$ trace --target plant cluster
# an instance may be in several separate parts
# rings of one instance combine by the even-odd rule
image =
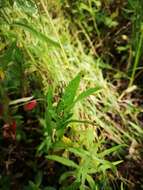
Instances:
[[[36,190],[89,190],[107,190],[142,189],[143,177],[141,172],[142,168],[143,145],[142,96],[141,83],[137,87],[142,70],[141,62],[142,58],[142,42],[143,38],[142,29],[142,3],[138,0],[119,1],[99,0],[76,1],[62,0],[38,0],[0,0],[0,7],[0,130],[0,189],[7,190],[13,189]]]

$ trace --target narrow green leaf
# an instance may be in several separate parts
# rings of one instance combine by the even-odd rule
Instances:
[[[91,95],[91,94],[99,92],[101,89],[101,88],[102,87],[98,86],[94,88],[90,88],[80,94],[76,99],[74,103],[76,103],[76,102],[81,100]]]
[[[52,105],[53,93],[51,85],[48,90],[47,97],[47,103],[48,109],[52,109]]]
[[[116,172],[116,168],[115,165],[114,165],[110,162],[106,160],[105,159],[103,164],[99,166],[98,171],[100,172],[104,172],[108,169],[110,169],[114,172]]]
[[[111,148],[107,149],[100,153],[99,154],[100,157],[103,157],[112,153],[113,152],[117,151],[123,147],[124,146],[126,145],[118,145],[116,146],[115,146]]]
[[[89,154],[86,150],[79,148],[74,148],[76,147],[72,148],[68,148],[68,152],[69,151],[76,155],[76,156],[80,156],[82,158],[89,156]]]
[[[42,178],[43,176],[41,171],[39,171],[36,176],[35,178],[35,182],[38,187],[39,187],[42,182]]]
[[[95,182],[91,176],[90,175],[86,175],[86,178],[88,182],[91,189],[95,189],[96,184],[95,183]]]
[[[58,47],[60,47],[59,43],[50,37],[45,35],[39,31],[38,31],[32,27],[27,24],[19,22],[15,22],[11,25],[16,26],[18,26],[26,30],[35,36],[40,40],[43,42],[45,42],[51,45]]]
[[[74,172],[72,171],[67,171],[69,172],[65,172],[60,176],[59,183],[61,183],[67,179],[68,177],[73,176],[74,176]]]
[[[134,130],[138,132],[140,136],[141,135],[143,134],[143,129],[139,126],[132,122],[129,122],[129,123],[133,129]]]
[[[78,168],[79,166],[74,162],[73,161],[66,158],[55,155],[49,155],[45,157],[48,159],[53,160],[58,162],[64,165],[69,167]]]
[[[114,162],[110,162],[106,160],[104,160],[103,164],[99,166],[98,171],[100,172],[104,172],[108,169],[110,169],[115,173],[117,169],[116,166],[117,165],[123,162],[122,160]]]
[[[116,166],[117,165],[123,162],[123,160],[119,160],[119,161],[112,162],[112,164]]]
[[[55,125],[55,127],[57,126],[55,121],[59,120],[58,119],[58,115],[57,115],[55,110],[53,106],[53,101],[52,103],[53,99],[53,91],[52,87],[49,87],[47,95],[47,105],[46,109],[45,114],[46,125],[48,126],[47,128],[49,132],[49,134],[52,134],[52,131]]]
[[[70,81],[70,82],[66,88],[61,100],[61,101],[58,106],[58,112],[62,111],[63,110],[67,107],[70,107],[73,103],[76,95],[77,89],[78,89],[81,77],[81,73],[79,73],[74,79]]]

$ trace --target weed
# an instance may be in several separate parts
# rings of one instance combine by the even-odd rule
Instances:
[[[48,189],[56,188],[52,183],[58,170],[57,163],[60,168],[56,182],[57,188],[64,189],[131,189],[133,183],[138,189],[142,186],[134,183],[141,183],[140,170],[133,174],[130,165],[134,164],[133,168],[141,168],[142,144],[143,140],[142,123],[142,99],[138,86],[133,85],[142,71],[142,67],[140,67],[142,46],[142,5],[141,1],[128,0],[129,1],[109,1],[89,0],[84,2],[80,0],[74,1],[49,1],[42,0],[38,1],[30,0],[11,0],[6,1],[0,1],[0,79],[0,123],[1,127],[0,134],[0,147],[2,151],[0,158],[0,170],[2,167],[2,173],[0,176],[0,188],[4,189],[7,182],[7,188],[17,189],[17,187],[31,189]],[[22,171],[25,176],[25,169],[27,176],[21,177]],[[37,172],[42,170],[44,170],[42,175]],[[30,175],[40,177],[31,178]],[[20,163],[18,169],[16,163]],[[8,136],[13,138],[2,138]],[[124,160],[123,164],[120,160]]]

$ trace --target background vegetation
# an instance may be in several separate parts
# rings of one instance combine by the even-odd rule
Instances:
[[[57,189],[74,190],[108,190],[143,189],[143,176],[142,172],[143,166],[143,102],[142,69],[143,27],[143,3],[139,0],[84,0],[13,0],[0,0],[0,7],[0,127],[0,188],[4,190],[21,190],[53,190]]]

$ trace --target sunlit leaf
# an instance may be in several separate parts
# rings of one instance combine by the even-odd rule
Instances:
[[[66,158],[55,155],[49,155],[45,157],[48,159],[53,160],[58,162],[64,165],[69,167],[78,168],[79,166],[74,162],[73,161]]]
[[[79,73],[74,79],[70,81],[70,82],[66,88],[64,93],[62,97],[62,99],[58,106],[58,112],[59,112],[67,107],[70,107],[73,103],[77,92],[77,88],[78,89],[81,77],[81,73]]]
[[[39,31],[36,30],[36,29],[29,25],[21,22],[15,22],[11,25],[21,27],[22,28],[29,32],[33,35],[37,37],[37,38],[43,42],[45,42],[50,45],[58,47],[60,47],[59,43],[55,40],[50,37],[45,35]]]
[[[99,92],[102,88],[99,86],[98,86],[94,88],[90,88],[83,92],[76,98],[75,103],[78,101],[79,101],[91,95],[91,94]]]
[[[112,147],[103,151],[104,152],[99,153],[99,156],[102,157],[103,157],[112,153],[118,151],[126,145],[118,145],[113,147]]]

